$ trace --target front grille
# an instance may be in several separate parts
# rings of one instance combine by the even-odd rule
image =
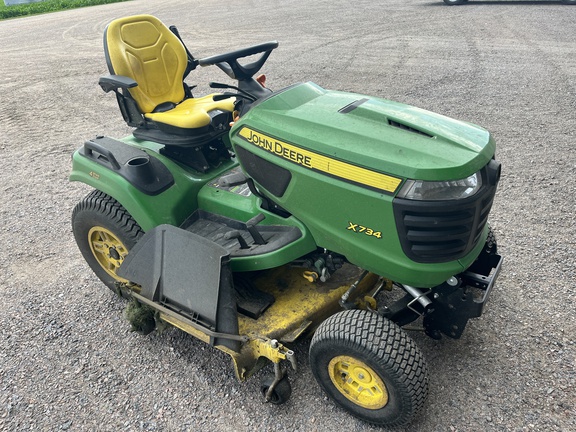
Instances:
[[[452,261],[464,257],[477,245],[487,221],[494,197],[499,176],[500,165],[494,161],[481,170],[483,183],[481,189],[472,197],[460,200],[442,201],[421,201],[396,198],[393,203],[398,234],[404,253],[414,261],[424,263],[436,263]]]

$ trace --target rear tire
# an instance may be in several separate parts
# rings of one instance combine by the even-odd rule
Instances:
[[[117,292],[116,282],[128,282],[115,274],[129,252],[144,233],[140,227],[122,205],[113,198],[100,191],[96,190],[90,193],[79,203],[75,207],[72,214],[72,227],[76,242],[85,260],[101,281],[113,291]]]
[[[372,312],[363,310],[348,310],[333,315],[321,324],[313,337],[310,348],[310,364],[314,375],[319,384],[332,399],[351,414],[365,421],[382,426],[395,427],[408,424],[423,407],[428,393],[428,372],[424,359],[415,343],[394,323]]]

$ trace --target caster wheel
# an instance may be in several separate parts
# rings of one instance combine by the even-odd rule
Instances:
[[[278,405],[285,403],[290,398],[292,390],[290,383],[287,377],[283,377],[277,384],[273,390],[268,401],[273,404]],[[260,388],[262,395],[266,398],[268,391],[275,379],[273,375],[268,377],[263,380]]]

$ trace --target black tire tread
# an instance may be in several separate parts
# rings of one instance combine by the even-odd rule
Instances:
[[[115,282],[100,266],[97,262],[92,253],[88,242],[87,233],[91,225],[106,225],[117,235],[119,235],[126,247],[130,249],[134,246],[143,235],[144,231],[126,209],[116,200],[102,191],[97,190],[93,190],[82,199],[74,208],[72,214],[72,226],[76,242],[84,258],[89,265],[102,282],[113,291],[117,292]]]
[[[93,190],[78,203],[73,210],[72,217],[73,222],[78,212],[84,211],[94,211],[106,216],[112,221],[116,221],[119,225],[125,229],[131,240],[135,242],[145,233],[138,224],[123,206],[113,198],[101,191],[97,190]]]
[[[493,228],[489,228],[489,230],[485,244],[486,250],[489,254],[493,254],[497,253],[497,242],[495,234],[492,229]]]
[[[328,341],[332,343],[337,341],[344,345],[360,347],[372,353],[379,358],[389,358],[388,364],[395,375],[402,378],[402,385],[409,396],[404,402],[408,408],[404,414],[392,422],[385,422],[386,426],[394,427],[404,425],[410,421],[423,407],[428,395],[428,370],[425,360],[415,342],[411,339],[394,323],[372,312],[364,310],[350,310],[335,314],[322,323],[314,335],[311,344],[311,351],[315,345]],[[384,424],[368,419],[362,418],[366,421],[378,424]]]

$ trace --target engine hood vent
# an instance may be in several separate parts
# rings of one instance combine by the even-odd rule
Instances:
[[[433,138],[433,136],[427,133],[409,126],[390,119],[388,119],[388,123],[389,125],[403,130],[421,135],[429,138]]]

